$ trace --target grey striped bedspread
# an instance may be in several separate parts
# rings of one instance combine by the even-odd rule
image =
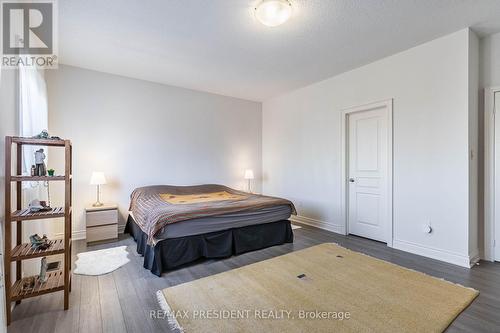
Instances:
[[[148,235],[148,244],[155,245],[159,240],[156,236],[163,227],[170,224],[201,217],[207,217],[250,210],[254,210],[281,205],[290,205],[293,214],[297,214],[295,208],[292,202],[285,199],[248,193],[236,190],[222,185],[211,184],[209,185],[187,186],[178,186],[164,185],[148,186],[135,189],[131,195],[130,210],[134,217],[135,221],[142,231]],[[222,200],[218,201],[175,204],[169,202],[162,197],[165,193],[183,196],[188,195],[216,193],[214,192],[226,192],[238,196],[238,200]]]

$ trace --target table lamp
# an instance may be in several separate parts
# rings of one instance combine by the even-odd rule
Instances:
[[[245,170],[244,179],[246,179],[248,182],[248,192],[251,193],[251,180],[255,179],[254,178],[254,174],[252,169],[247,169]]]
[[[100,186],[106,184],[106,180],[103,172],[93,172],[92,175],[90,183],[92,185],[97,185],[97,200],[93,205],[93,207],[100,207],[104,205],[100,201]]]

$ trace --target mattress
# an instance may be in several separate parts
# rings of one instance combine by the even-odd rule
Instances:
[[[197,235],[252,225],[264,224],[289,219],[292,213],[292,208],[288,205],[277,205],[279,206],[267,207],[253,210],[249,210],[207,217],[198,218],[182,221],[167,225],[158,232],[156,237],[160,240],[176,238],[188,236]]]

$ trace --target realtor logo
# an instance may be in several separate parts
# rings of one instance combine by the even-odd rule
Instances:
[[[43,68],[56,68],[57,64],[56,47],[56,5],[55,0],[50,1],[2,1],[2,66],[15,68],[19,65],[30,66],[35,66]]]

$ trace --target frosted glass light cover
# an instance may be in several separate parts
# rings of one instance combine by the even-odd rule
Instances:
[[[259,3],[255,9],[255,15],[258,20],[263,24],[270,27],[274,27],[282,24],[286,22],[291,16],[292,12],[292,8],[291,3],[287,0],[264,0],[260,3]]]

